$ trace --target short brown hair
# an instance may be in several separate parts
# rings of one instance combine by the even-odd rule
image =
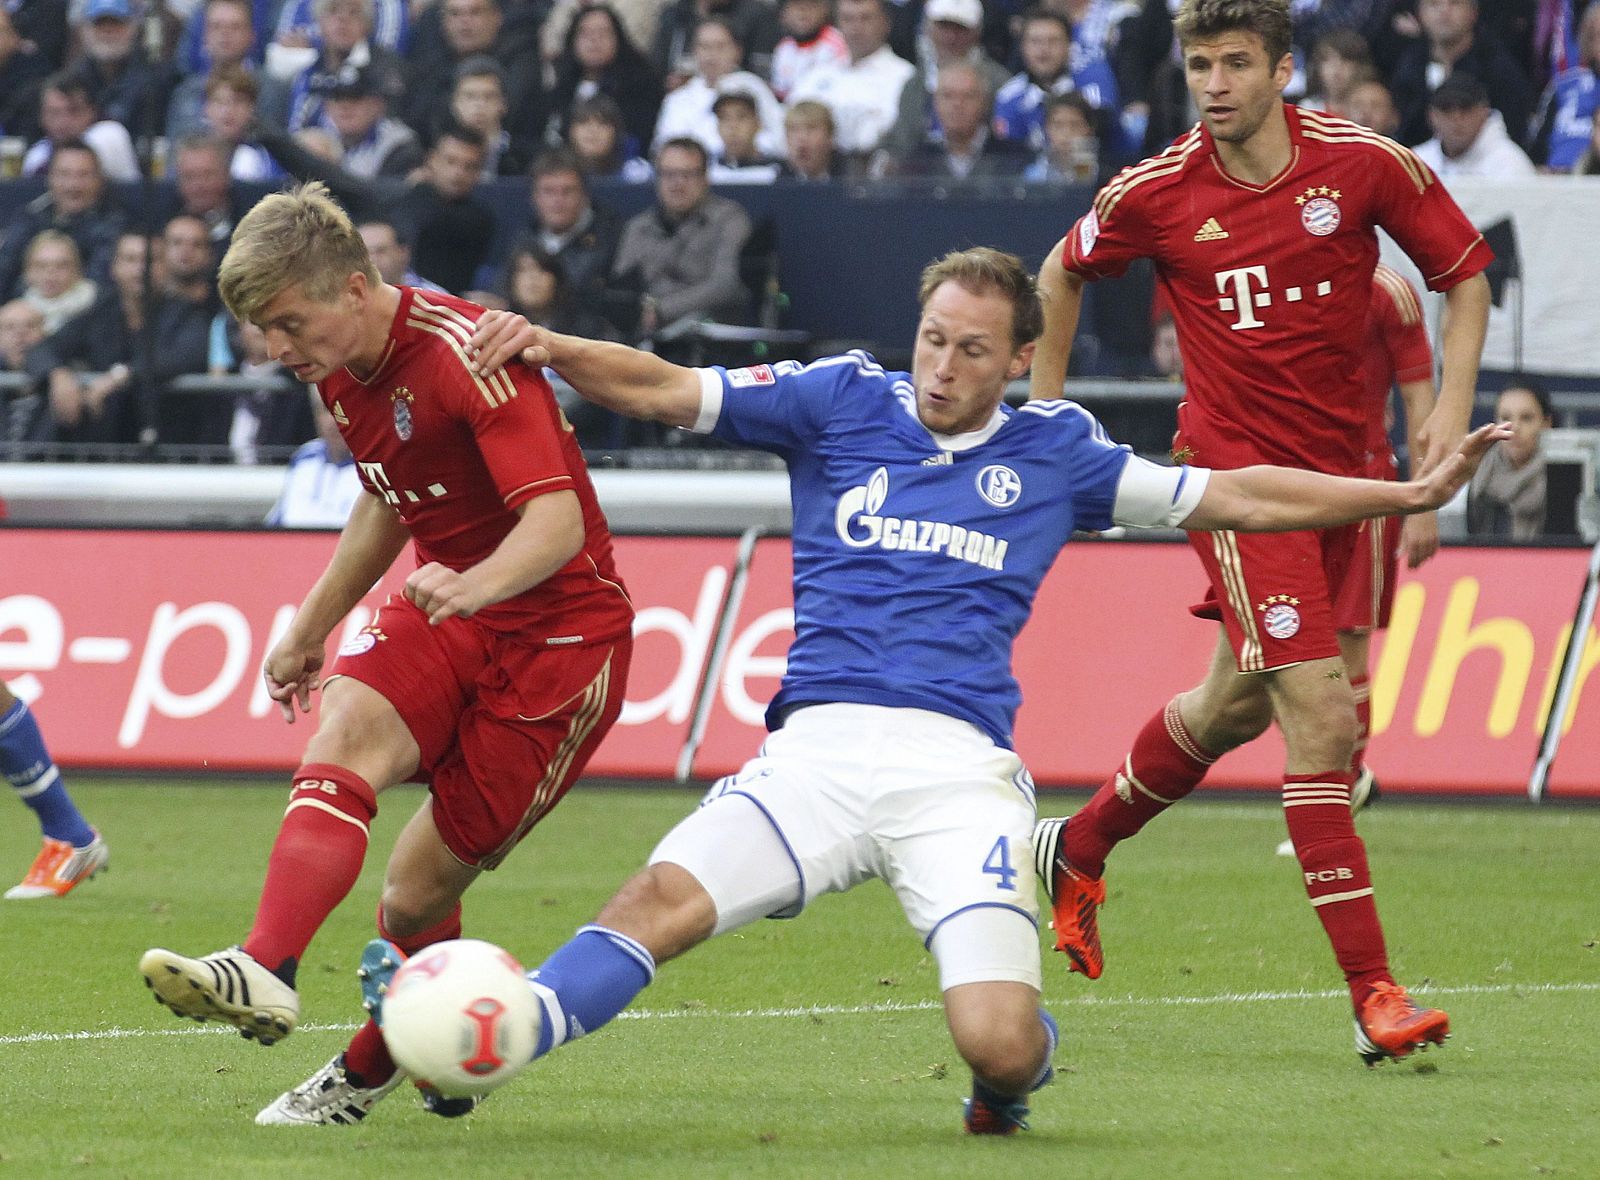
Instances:
[[[1018,256],[987,247],[976,247],[949,253],[927,266],[922,274],[919,290],[919,306],[924,306],[943,282],[953,282],[974,295],[998,292],[1013,304],[1012,332],[1014,349],[1037,340],[1043,330],[1043,311],[1033,275]]]
[[[206,76],[204,92],[206,98],[212,97],[215,92],[225,89],[246,97],[252,102],[259,100],[260,84],[255,75],[236,64],[225,63],[214,67]]]
[[[1240,31],[1256,33],[1262,40],[1271,66],[1275,66],[1291,48],[1292,25],[1287,0],[1184,0],[1173,23],[1180,46],[1185,46],[1195,41],[1212,39],[1229,32]]]
[[[352,220],[321,183],[312,181],[285,192],[266,195],[239,221],[217,275],[221,298],[237,319],[253,321],[278,294],[297,283],[315,301],[332,302],[353,272],[361,272],[374,287],[382,281]]]

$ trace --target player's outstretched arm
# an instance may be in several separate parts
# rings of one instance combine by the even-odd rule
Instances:
[[[1457,451],[1422,479],[1403,482],[1343,478],[1316,472],[1262,465],[1227,471],[1212,471],[1204,495],[1182,526],[1188,530],[1266,532],[1332,527],[1370,518],[1431,511],[1449,501],[1469,481],[1491,446],[1511,435],[1508,427],[1491,423],[1468,435]]]
[[[1036,284],[1044,311],[1044,327],[1033,357],[1030,382],[1030,399],[1058,399],[1062,396],[1072,345],[1081,311],[1083,278],[1064,269],[1063,254],[1067,243],[1064,237],[1052,249],[1042,265]]]
[[[1469,425],[1474,401],[1481,354],[1486,334],[1491,299],[1489,285],[1481,273],[1464,281],[1446,292],[1446,309],[1443,328],[1441,379],[1438,400],[1419,433],[1421,463],[1413,456],[1413,475],[1424,475],[1454,450]]]
[[[1436,404],[1435,390],[1430,379],[1401,382],[1398,388],[1404,414],[1408,441],[1408,448],[1413,474],[1418,474],[1424,451],[1420,438],[1423,424]],[[1439,549],[1439,534],[1437,518],[1434,513],[1420,513],[1406,518],[1402,524],[1400,536],[1400,551],[1409,569],[1417,569],[1433,557]]]
[[[626,416],[653,420],[677,427],[692,427],[700,416],[702,387],[695,371],[622,344],[589,340],[547,331],[508,311],[488,311],[480,318],[467,350],[479,375],[495,371],[519,355],[529,366],[551,366],[584,398]]]
[[[327,636],[392,564],[409,539],[409,533],[392,509],[365,491],[357,499],[327,568],[310,590],[281,639],[267,655],[262,669],[270,695],[278,701],[285,720],[293,724],[296,704],[302,712],[310,712],[310,693],[318,687]]]

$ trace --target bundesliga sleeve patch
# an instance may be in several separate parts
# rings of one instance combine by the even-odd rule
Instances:
[[[1079,234],[1079,252],[1081,257],[1087,257],[1091,252],[1098,239],[1100,229],[1096,210],[1092,209],[1080,220],[1078,228]]]
[[[757,386],[770,386],[775,384],[775,375],[770,365],[764,364],[745,368],[727,370],[727,381],[732,388],[747,388]]]

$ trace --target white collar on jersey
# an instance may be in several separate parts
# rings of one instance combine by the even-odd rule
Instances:
[[[1002,407],[997,406],[990,420],[983,426],[975,430],[958,434],[943,434],[929,430],[929,435],[941,449],[954,452],[961,452],[975,448],[985,443],[994,436],[1005,422],[1007,417]],[[915,416],[914,403],[911,412]]]

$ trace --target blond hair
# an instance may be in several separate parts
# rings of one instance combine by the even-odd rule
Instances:
[[[987,247],[976,247],[949,253],[927,266],[922,274],[919,290],[919,306],[924,306],[939,287],[946,282],[953,282],[970,293],[978,295],[996,292],[1008,299],[1013,305],[1012,330],[1013,346],[1018,348],[1037,339],[1043,331],[1043,311],[1033,276],[1018,256]]]
[[[299,284],[308,298],[318,302],[331,302],[344,289],[350,275],[359,271],[373,288],[382,282],[364,243],[348,216],[320,182],[311,182],[262,198],[239,222],[218,272],[218,289],[225,304],[237,319],[254,321],[277,294]]]

